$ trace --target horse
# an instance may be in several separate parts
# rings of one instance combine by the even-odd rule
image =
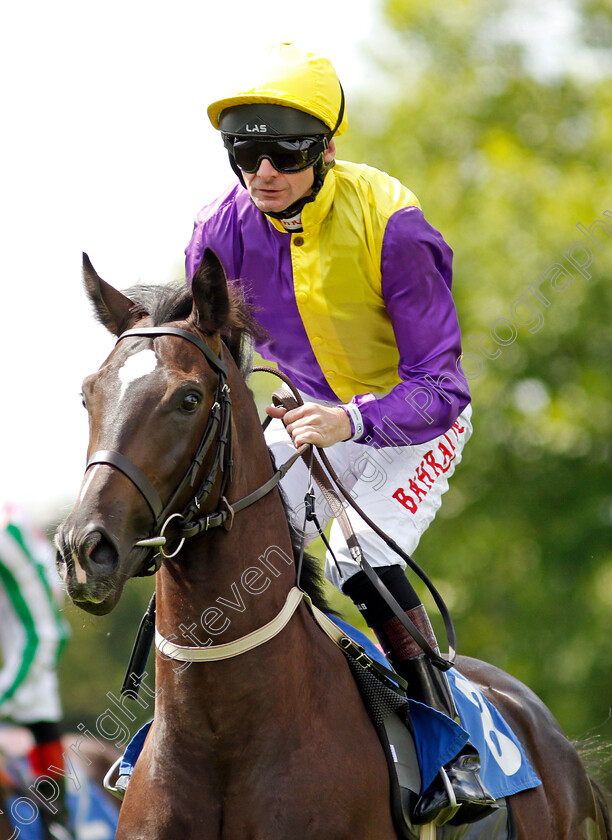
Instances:
[[[114,609],[129,578],[156,570],[156,714],[121,807],[117,840],[296,840],[398,840],[390,812],[390,781],[383,751],[343,654],[320,629],[303,599],[286,611],[296,585],[296,546],[252,395],[245,382],[247,337],[254,324],[213,253],[207,250],[190,290],[183,286],[136,287],[123,294],[101,279],[84,254],[83,280],[97,318],[118,340],[99,370],[84,380],[82,391],[90,425],[88,464],[76,504],[56,535],[58,570],[75,605],[92,614],[103,615]],[[542,784],[510,797],[517,840],[612,840],[605,801],[550,712],[526,686],[489,664],[458,656],[456,666],[496,705],[518,736]],[[326,608],[317,571],[311,559],[304,557],[301,584],[319,607]],[[177,661],[164,647],[182,639],[180,650],[195,648],[215,656],[211,661]],[[465,838],[466,826],[422,827],[413,837]]]

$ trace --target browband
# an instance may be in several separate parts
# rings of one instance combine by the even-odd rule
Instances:
[[[226,378],[228,374],[225,364],[221,358],[215,354],[207,344],[197,336],[190,332],[181,328],[164,326],[162,327],[145,327],[130,329],[122,333],[117,339],[117,343],[124,338],[131,336],[136,336],[155,337],[169,334],[179,336],[189,341],[197,347],[204,355],[217,372],[222,373]]]

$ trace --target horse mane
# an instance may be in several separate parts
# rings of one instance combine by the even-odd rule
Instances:
[[[163,285],[152,285],[140,284],[125,291],[126,296],[133,301],[137,310],[151,319],[151,326],[160,326],[169,322],[183,320],[191,314],[193,299],[191,291],[182,281]],[[230,312],[228,321],[221,332],[224,340],[243,377],[247,378],[252,368],[254,338],[262,336],[262,329],[257,323],[237,284],[227,284],[230,301]],[[317,558],[304,551],[300,577],[300,584],[318,608],[329,613],[333,613],[326,600],[322,573]],[[301,539],[294,529],[289,527],[294,559],[297,569],[301,548]],[[287,512],[288,506],[286,498],[281,489],[281,496],[286,515],[289,521]],[[270,451],[270,457],[274,468],[274,459]]]

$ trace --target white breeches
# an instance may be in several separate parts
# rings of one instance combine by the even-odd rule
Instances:
[[[363,511],[408,554],[414,552],[422,535],[434,518],[456,466],[461,460],[463,447],[472,434],[471,407],[469,405],[446,433],[426,443],[412,446],[401,446],[378,449],[351,441],[340,442],[324,450],[332,466]],[[363,521],[353,509],[345,503],[345,508],[367,560],[372,566],[405,565]],[[337,563],[327,554],[325,572],[327,578],[340,590],[347,579],[359,571],[359,566],[350,555],[338,523],[333,521],[329,538]],[[308,485],[308,471],[301,458],[289,471],[280,484],[289,501],[291,526],[302,533],[304,521],[304,498]],[[289,458],[295,448],[281,420],[273,420],[266,431],[266,439],[278,466]],[[332,515],[315,482],[316,512],[320,524],[324,529]],[[314,523],[308,522],[306,529],[306,542],[310,542],[318,536]]]

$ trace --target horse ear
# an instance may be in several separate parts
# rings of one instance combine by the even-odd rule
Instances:
[[[83,280],[87,294],[94,308],[95,313],[98,319],[109,331],[118,336],[127,329],[144,314],[139,309],[133,301],[99,277],[86,253],[83,253]]]
[[[191,319],[194,324],[204,331],[218,331],[228,322],[230,313],[230,304],[226,277],[222,265],[214,252],[207,248],[204,253],[201,263],[194,276],[192,284],[193,303]]]

